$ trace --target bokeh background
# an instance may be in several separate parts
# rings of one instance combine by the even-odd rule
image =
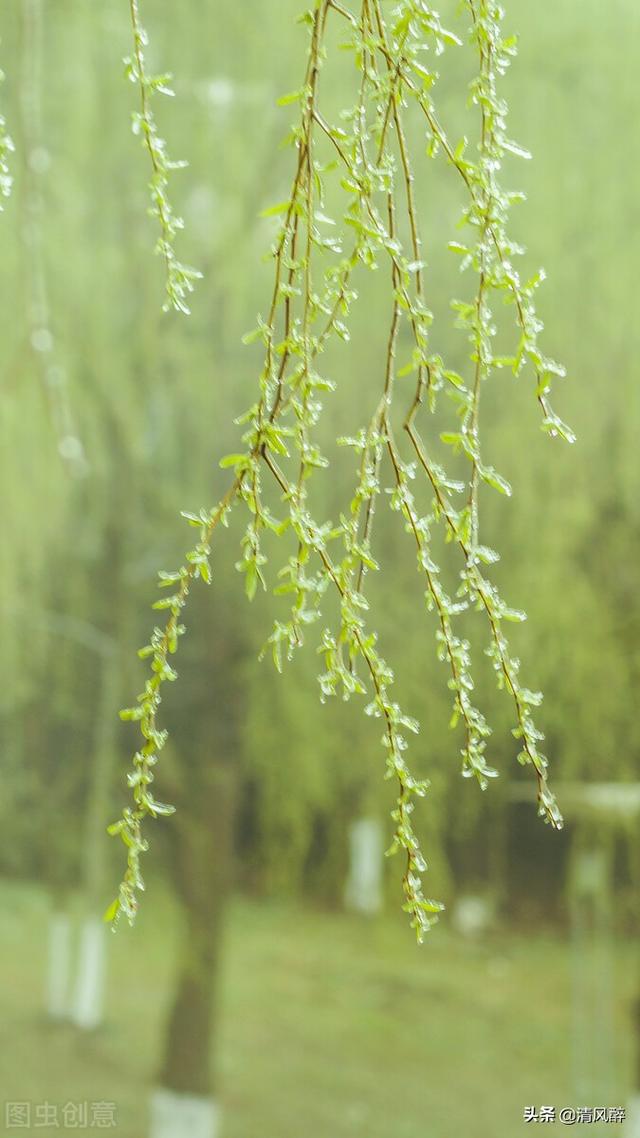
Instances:
[[[419,950],[400,910],[400,865],[383,859],[392,802],[376,731],[357,704],[320,704],[314,638],[282,677],[258,657],[277,607],[268,594],[247,605],[235,566],[240,530],[236,522],[216,541],[213,582],[194,591],[176,684],[164,707],[171,738],[158,777],[158,797],[179,805],[176,817],[151,825],[146,898],[135,928],[110,932],[99,920],[118,883],[124,852],[104,831],[122,807],[135,731],[116,715],[144,683],[137,648],[148,640],[157,569],[180,565],[190,534],[178,512],[212,504],[225,485],[217,460],[239,446],[234,417],[252,403],[260,359],[240,341],[267,303],[274,222],[260,212],[287,195],[293,153],[279,146],[294,112],[276,99],[300,84],[306,40],[297,0],[146,1],[150,69],[174,71],[177,98],[155,106],[171,154],[190,162],[172,181],[172,198],[186,221],[179,252],[203,272],[188,319],[162,313],[163,281],[147,207],[147,160],[129,126],[137,96],[120,61],[131,51],[128,4],[87,0],[5,0],[1,14],[2,107],[15,142],[13,194],[0,217],[2,534],[1,538],[0,1093],[5,1125],[49,1134],[101,1125],[94,1104],[107,1103],[121,1138],[151,1134],[150,1097],[159,1086],[220,1105],[223,1138],[454,1138],[508,1138],[526,1131],[525,1106],[625,1106],[638,1085],[639,718],[640,399],[638,294],[640,171],[640,10],[634,0],[507,0],[507,25],[520,34],[520,56],[503,84],[510,103],[510,131],[535,157],[509,166],[505,177],[528,194],[512,220],[532,273],[543,264],[550,278],[539,295],[547,351],[568,366],[555,403],[579,436],[573,449],[542,435],[528,377],[497,376],[486,399],[485,448],[514,486],[514,500],[483,500],[488,538],[503,554],[496,580],[530,618],[513,636],[529,685],[545,690],[542,720],[566,826],[560,835],[541,824],[490,666],[477,677],[479,699],[495,729],[490,756],[502,775],[485,794],[459,777],[458,740],[447,728],[450,699],[410,551],[380,525],[384,575],[370,583],[380,611],[382,640],[409,709],[423,724],[412,761],[433,783],[416,821],[429,858],[428,892],[446,901],[447,911]],[[464,288],[446,242],[455,238],[460,201],[451,169],[424,159],[420,191],[429,265],[427,287],[443,352],[462,364],[464,351],[447,303]],[[335,361],[341,389],[327,409],[327,439],[346,432],[366,400],[385,342],[378,318],[386,282],[373,279],[354,315],[352,344]],[[447,52],[438,91],[442,117],[458,130],[469,59]],[[344,458],[337,457],[321,485],[328,517],[344,505]],[[457,28],[461,14],[447,1],[442,14]]]

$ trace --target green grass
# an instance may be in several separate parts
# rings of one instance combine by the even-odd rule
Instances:
[[[565,943],[547,934],[500,934],[480,943],[463,942],[442,922],[419,950],[400,916],[369,922],[339,915],[238,900],[231,910],[226,939],[218,1070],[225,1138],[495,1138],[514,1138],[535,1129],[521,1121],[524,1105],[601,1105],[594,1101],[576,1104],[571,1085],[571,956]],[[170,995],[174,936],[171,907],[156,895],[148,897],[137,927],[110,937],[109,1010],[103,1030],[81,1038],[71,1028],[47,1025],[41,1013],[48,902],[38,889],[4,885],[0,889],[4,918],[1,942],[0,1100],[38,1102],[116,1101],[119,1138],[145,1138],[147,1093],[160,1054],[163,1018]],[[631,1044],[627,1002],[632,990],[631,945],[617,950],[615,1097],[608,1105],[622,1105],[630,1082]],[[34,1135],[60,1134],[40,1126]]]

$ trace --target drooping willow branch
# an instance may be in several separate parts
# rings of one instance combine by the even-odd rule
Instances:
[[[26,302],[29,348],[45,397],[58,452],[70,477],[81,478],[87,474],[87,462],[68,388],[67,374],[58,354],[51,311],[49,284],[46,265],[44,219],[45,212],[44,177],[51,163],[51,156],[45,144],[42,97],[45,34],[43,0],[24,0],[21,10],[23,35],[21,101],[22,150],[24,158],[23,191],[21,197],[22,225],[27,293]]]
[[[426,867],[412,824],[413,803],[429,786],[413,777],[406,760],[407,735],[419,729],[394,698],[392,669],[379,653],[374,619],[366,593],[367,574],[378,570],[372,546],[378,506],[386,499],[415,547],[428,607],[435,617],[437,650],[448,671],[453,700],[452,726],[463,726],[462,770],[484,788],[495,773],[484,756],[491,729],[473,701],[471,647],[457,632],[458,617],[471,608],[484,614],[490,656],[500,685],[511,699],[520,761],[535,768],[540,814],[558,828],[563,821],[547,782],[547,765],[532,712],[542,698],[522,685],[504,624],[524,617],[506,604],[483,568],[499,556],[480,541],[479,490],[481,482],[509,494],[508,483],[485,461],[481,448],[481,396],[485,385],[497,367],[532,367],[545,430],[572,438],[549,405],[550,378],[562,370],[539,349],[534,294],[538,280],[523,285],[511,259],[520,251],[507,235],[508,212],[515,195],[502,190],[497,176],[505,152],[523,153],[505,134],[506,108],[496,86],[516,47],[501,31],[502,11],[493,0],[467,0],[471,41],[478,53],[478,74],[470,89],[480,120],[477,160],[470,159],[463,143],[452,147],[436,113],[432,93],[437,76],[431,60],[459,42],[423,0],[402,0],[390,24],[379,0],[317,0],[304,18],[310,31],[304,84],[281,101],[300,104],[300,117],[289,138],[297,156],[290,195],[267,213],[282,219],[273,249],[274,283],[267,315],[247,338],[264,344],[258,399],[243,417],[245,450],[221,461],[235,473],[227,493],[213,510],[186,516],[200,536],[178,572],[160,574],[160,585],[169,591],[154,607],[169,613],[140,654],[151,659],[151,673],[136,705],[121,714],[138,722],[143,739],[129,776],[134,801],[112,827],[128,848],[127,872],[107,917],[136,916],[145,817],[172,813],[150,793],[156,761],[167,736],[157,721],[163,683],[177,677],[170,663],[184,629],[181,617],[194,579],[211,580],[211,539],[234,505],[245,504],[250,515],[238,564],[250,599],[266,580],[265,532],[270,531],[292,544],[275,592],[291,598],[288,618],[276,621],[268,641],[278,670],[303,642],[307,628],[321,619],[325,594],[334,593],[340,610],[337,628],[325,627],[320,638],[325,671],[319,677],[322,695],[366,696],[365,713],[381,720],[388,776],[398,786],[391,851],[404,854],[404,905],[420,940],[442,906],[423,895],[421,879]],[[320,369],[321,356],[331,338],[346,340],[356,272],[384,265],[389,279],[389,323],[378,394],[361,375],[362,401],[372,412],[354,436],[338,440],[356,455],[356,483],[338,524],[315,518],[309,505],[309,480],[327,464],[316,439],[323,397],[334,384]],[[415,178],[405,122],[410,104],[424,115],[430,155],[441,153],[468,191],[462,220],[470,237],[453,248],[476,278],[472,299],[453,303],[469,345],[469,375],[458,375],[434,349]],[[329,20],[343,23],[358,74],[356,100],[335,125],[321,108]],[[460,425],[440,439],[469,460],[466,481],[453,480],[433,458],[433,410],[449,397]],[[512,356],[495,355],[493,302],[503,298],[515,311],[516,343]],[[435,537],[443,533],[460,555],[459,587],[455,599],[447,593],[436,557]],[[327,213],[326,182],[332,177],[346,197],[339,225]],[[412,346],[409,360],[397,366],[401,330],[407,329]],[[268,483],[279,491],[280,517],[273,516],[265,501]],[[412,487],[426,484],[432,503],[425,514]],[[402,410],[402,433],[397,439],[392,424],[392,408]]]
[[[14,150],[14,145],[8,130],[5,117],[0,112],[0,211],[3,207],[2,200],[10,195],[13,181],[9,164],[10,156]],[[4,82],[5,75],[0,69],[0,83]]]
[[[134,53],[125,60],[126,76],[139,88],[140,108],[132,116],[133,131],[147,151],[152,171],[149,187],[151,199],[150,214],[157,219],[160,231],[155,250],[164,258],[166,299],[163,307],[166,312],[172,308],[189,315],[187,301],[194,288],[195,281],[201,277],[201,272],[179,261],[175,251],[175,236],[183,227],[183,220],[175,214],[167,193],[170,172],[188,166],[186,161],[173,161],[168,157],[166,143],[159,133],[152,107],[152,100],[155,93],[173,97],[174,93],[169,85],[172,80],[171,74],[151,75],[146,72],[145,52],[149,40],[140,19],[138,0],[129,0]]]

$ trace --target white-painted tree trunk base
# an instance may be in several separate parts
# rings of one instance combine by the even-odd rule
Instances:
[[[383,898],[382,886],[384,859],[383,831],[381,825],[376,819],[362,818],[351,824],[350,831],[350,867],[345,889],[345,904],[348,909],[368,915],[376,914],[381,910]]]
[[[182,1094],[163,1088],[156,1088],[151,1095],[151,1117],[150,1138],[219,1138],[219,1110],[214,1100],[210,1098]]]
[[[478,937],[488,932],[494,920],[495,912],[495,907],[492,899],[478,895],[463,895],[456,900],[453,906],[451,916],[451,923],[455,930],[466,938]]]
[[[80,939],[78,967],[71,1014],[72,1022],[81,1030],[92,1030],[101,1025],[103,1016],[106,951],[104,922],[98,918],[89,918],[83,923]]]
[[[626,1138],[640,1138],[640,1093],[634,1095],[628,1100],[626,1110],[626,1123],[624,1133]]]
[[[49,1017],[56,1020],[67,1018],[70,981],[71,926],[68,914],[60,912],[53,912],[49,924],[48,963],[46,989],[46,1010]]]

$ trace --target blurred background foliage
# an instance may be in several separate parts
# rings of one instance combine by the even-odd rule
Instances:
[[[188,319],[161,313],[163,281],[147,207],[147,160],[128,127],[137,92],[124,80],[121,59],[131,51],[127,4],[96,5],[88,0],[26,0],[3,7],[2,25],[3,109],[16,145],[14,193],[0,219],[3,486],[1,723],[3,784],[0,861],[7,901],[25,915],[21,936],[39,928],[33,882],[60,899],[83,888],[94,908],[106,902],[120,868],[119,850],[101,835],[120,808],[132,733],[116,716],[144,676],[135,651],[147,639],[156,571],[179,564],[189,535],[178,513],[215,502],[225,483],[217,459],[238,446],[234,419],[253,399],[258,356],[240,340],[265,305],[270,268],[264,259],[275,224],[259,211],[286,196],[292,153],[280,147],[290,116],[275,100],[300,84],[305,33],[296,23],[299,0],[280,0],[273,10],[254,0],[184,0],[178,5],[146,0],[150,69],[174,71],[177,96],[155,108],[172,154],[189,159],[189,169],[172,177],[172,198],[186,221],[179,254],[203,272]],[[508,601],[528,611],[529,621],[513,635],[531,686],[544,689],[543,722],[555,780],[615,781],[638,778],[640,484],[637,283],[640,183],[638,62],[640,11],[632,1],[508,0],[506,22],[520,33],[520,56],[506,80],[512,135],[534,152],[532,163],[514,162],[507,179],[528,193],[513,220],[532,272],[543,264],[550,275],[538,299],[549,353],[565,362],[570,377],[556,393],[556,404],[579,438],[574,449],[554,445],[541,433],[528,379],[497,375],[485,400],[485,450],[515,488],[513,501],[486,496],[486,539],[503,553],[497,576]],[[373,726],[355,705],[320,704],[313,644],[282,677],[257,659],[277,604],[266,594],[247,606],[235,565],[239,532],[234,523],[214,546],[215,581],[192,596],[176,685],[164,710],[172,738],[157,795],[182,807],[176,819],[152,827],[150,911],[166,883],[184,903],[185,881],[217,889],[198,868],[217,850],[207,805],[225,778],[232,786],[234,859],[223,871],[243,894],[229,1000],[244,1018],[238,968],[254,930],[275,953],[276,931],[303,939],[303,959],[314,957],[312,934],[338,940],[335,987],[355,966],[333,916],[296,916],[304,902],[334,909],[342,905],[350,822],[365,814],[385,819],[391,799]],[[450,701],[411,552],[383,528],[379,537],[383,571],[369,580],[382,617],[381,639],[408,709],[422,724],[413,764],[433,782],[418,823],[430,861],[429,891],[449,902],[470,891],[492,898],[515,930],[544,924],[550,937],[567,928],[566,877],[572,829],[558,837],[536,822],[534,808],[509,803],[517,747],[489,665],[478,681],[481,705],[495,727],[489,757],[503,777],[485,794],[460,779],[457,740],[447,727]],[[322,479],[325,513],[341,509],[341,462],[329,438],[348,433],[383,348],[377,317],[387,282],[368,279],[354,312],[352,343],[329,358],[340,391],[329,403],[325,446],[334,462]],[[456,361],[463,352],[447,303],[460,291],[457,260],[446,251],[461,205],[450,169],[425,159],[422,208],[428,264],[427,288],[442,351]],[[637,829],[617,835],[615,927],[622,936],[633,928]],[[375,1119],[341,1124],[317,1106],[309,1124],[294,1126],[280,1103],[260,1134],[389,1134]],[[447,52],[438,103],[452,135],[464,128],[465,60]],[[258,1134],[238,1089],[230,1072],[229,1134]],[[404,953],[395,931],[369,936],[353,925],[356,951]],[[170,901],[138,934],[169,949]],[[148,967],[122,930],[114,975]],[[513,1134],[518,1121],[495,1107],[474,1134]],[[420,1133],[421,1097],[409,1097],[403,1135]],[[389,912],[399,902],[398,864],[387,864]],[[403,1016],[405,996],[391,987],[387,1017]],[[441,1107],[434,1135],[459,1133]],[[270,927],[260,904],[286,901]],[[628,1055],[619,1059],[617,1087],[628,1087]],[[159,1044],[149,1035],[143,1045],[152,1071]],[[183,856],[189,828],[205,843]],[[310,1021],[321,1013],[306,994],[302,1006]],[[114,1017],[127,1014],[121,992],[113,997]],[[425,975],[429,961],[402,965]],[[545,1099],[544,1079],[530,1097]],[[255,1079],[267,1079],[256,1056]]]

